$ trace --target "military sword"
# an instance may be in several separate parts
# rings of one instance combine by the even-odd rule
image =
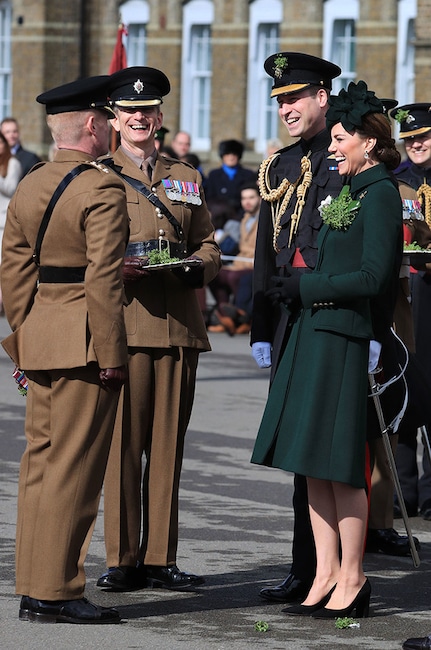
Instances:
[[[420,560],[412,534],[404,499],[398,475],[395,461],[389,437],[389,432],[390,428],[386,425],[379,394],[379,387],[375,377],[375,373],[368,374],[372,398],[375,406],[383,441],[384,446],[388,461],[390,467],[395,489],[408,538],[414,567],[416,568],[420,566]]]

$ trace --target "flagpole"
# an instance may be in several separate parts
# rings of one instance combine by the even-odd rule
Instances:
[[[127,67],[127,56],[123,41],[123,36],[127,34],[127,27],[120,21],[117,32],[116,42],[109,67],[108,74],[110,75]],[[119,135],[111,125],[110,149],[111,153],[115,152],[119,145]]]

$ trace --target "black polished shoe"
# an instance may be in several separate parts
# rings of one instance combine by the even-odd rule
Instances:
[[[98,580],[96,584],[99,587],[113,591],[121,592],[138,590],[146,587],[146,578],[141,566],[137,567],[127,566],[118,566],[116,567],[110,567]]]
[[[62,600],[56,601],[38,600],[24,595],[21,600],[19,615],[20,620],[43,623],[60,623],[93,624],[118,623],[121,621],[119,612],[113,608],[107,608],[96,605],[92,603],[85,598],[74,600]]]
[[[393,528],[383,529],[373,529],[369,528],[367,533],[366,552],[371,553],[381,553],[393,556],[407,556],[411,555],[411,551],[408,537],[399,535]],[[421,549],[419,541],[415,536],[413,539],[417,550]]]
[[[146,577],[146,584],[148,587],[159,588],[165,588],[178,591],[202,585],[206,582],[202,576],[180,571],[176,565],[166,567],[158,566],[143,565],[143,569]]]
[[[431,649],[431,634],[430,636],[419,638],[411,638],[406,640],[402,646],[403,650],[427,650]]]
[[[305,599],[311,586],[308,582],[303,581],[297,578],[296,578],[291,572],[282,583],[274,587],[267,587],[260,590],[259,596],[267,600],[280,603],[292,602]]]

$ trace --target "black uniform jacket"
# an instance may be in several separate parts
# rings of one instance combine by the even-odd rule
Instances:
[[[308,268],[314,269],[317,258],[317,236],[322,223],[318,208],[323,200],[330,194],[334,199],[340,193],[344,178],[340,176],[334,159],[329,158],[328,148],[330,143],[330,135],[326,128],[309,141],[301,139],[294,144],[281,150],[279,157],[274,160],[269,171],[271,188],[277,188],[285,177],[293,183],[297,180],[301,172],[301,160],[303,156],[310,156],[312,176],[312,181],[305,198],[305,203],[297,232],[290,246],[288,245],[291,217],[296,205],[296,194],[294,194],[281,221],[282,229],[277,242],[280,251],[276,253],[273,246],[273,223],[270,203],[262,200],[256,245],[254,273],[254,289],[251,342],[265,341],[272,342],[277,319],[269,302],[264,295],[269,286],[270,276],[283,274],[283,267],[291,262],[296,248],[299,249]]]

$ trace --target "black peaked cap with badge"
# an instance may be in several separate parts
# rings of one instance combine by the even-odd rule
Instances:
[[[272,88],[271,97],[275,97],[279,95],[294,93],[312,86],[316,86],[324,88],[328,90],[332,90],[332,80],[341,74],[341,68],[338,66],[326,60],[308,54],[297,52],[281,52],[272,55],[266,59],[264,66],[265,70],[269,76],[273,77],[274,81]]]
[[[403,139],[423,134],[431,130],[431,103],[415,103],[399,106],[390,112],[391,116],[399,123],[400,127],[399,137]]]
[[[45,105],[46,114],[55,114],[95,109],[103,110],[112,119],[112,112],[108,105],[108,87],[109,75],[102,75],[83,78],[74,81],[54,88],[39,95],[36,99],[37,102]]]
[[[161,71],[154,68],[142,66],[133,66],[114,73],[110,76],[109,89],[109,95],[110,103],[121,108],[159,105],[163,103],[163,97],[170,92],[170,83],[166,75]]]
[[[382,98],[378,97],[383,106],[383,111],[385,115],[389,115],[391,110],[397,106],[399,102],[395,99],[389,98]]]

